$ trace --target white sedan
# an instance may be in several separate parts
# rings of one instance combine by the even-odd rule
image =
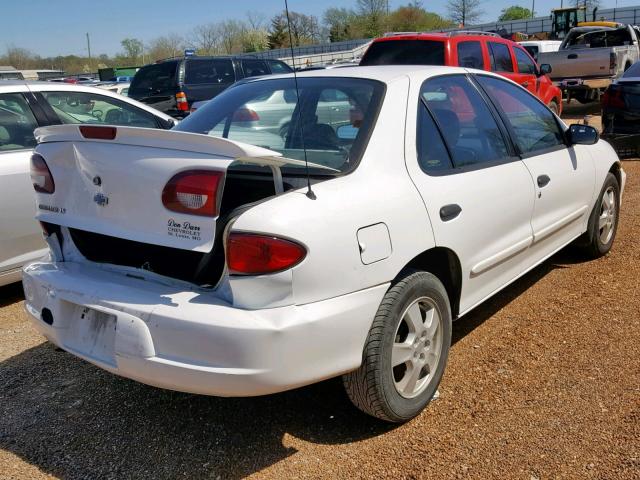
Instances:
[[[614,241],[625,174],[613,149],[588,125],[567,126],[533,95],[508,79],[486,72],[447,67],[381,66],[303,72],[297,77],[300,91],[285,138],[236,125],[237,112],[257,98],[293,88],[292,75],[262,78],[227,90],[170,131],[69,125],[39,129],[33,176],[39,214],[51,251],[51,260],[30,265],[24,271],[25,304],[34,326],[54,344],[111,372],[162,388],[220,396],[253,396],[282,391],[341,375],[350,399],[365,412],[386,421],[403,422],[417,415],[435,394],[450,352],[452,322],[573,241],[592,259],[608,253]],[[324,99],[346,98],[350,106],[338,128],[317,121]],[[230,139],[240,129],[244,143]]]
[[[29,161],[36,142],[33,132],[36,127],[57,124],[76,124],[80,123],[126,125],[154,128],[170,128],[175,124],[171,118],[145,105],[118,95],[91,87],[48,82],[0,81],[0,217],[4,226],[0,229],[0,286],[19,280],[22,266],[46,254],[46,246],[42,238],[42,230],[33,217],[35,213],[29,176]]]

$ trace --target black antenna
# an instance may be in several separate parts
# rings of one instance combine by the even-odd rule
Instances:
[[[300,126],[301,140],[304,156],[308,189],[306,195],[309,199],[315,200],[316,196],[311,187],[308,163],[306,147],[305,145],[304,130],[301,114],[301,108],[298,83],[297,78],[294,53],[290,19],[287,0],[285,0],[285,9],[287,20],[291,54],[293,69],[294,80],[298,105],[297,109],[298,113],[298,122]]]

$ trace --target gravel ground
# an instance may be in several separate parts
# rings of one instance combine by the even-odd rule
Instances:
[[[554,478],[640,479],[640,242],[640,161],[626,161],[624,165],[629,177],[616,244],[608,257],[586,263],[569,251],[559,253],[454,325],[454,342],[438,399],[414,421],[399,427],[379,423],[352,408],[336,379],[274,396],[249,399],[220,399],[163,391],[111,375],[50,346],[28,326],[19,285],[0,289],[0,478],[239,478],[249,476],[262,478],[519,478],[527,480]]]

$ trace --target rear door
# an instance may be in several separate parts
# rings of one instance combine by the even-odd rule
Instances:
[[[578,145],[567,147],[565,143],[563,129],[555,116],[537,98],[501,79],[482,75],[475,77],[492,99],[506,122],[516,147],[533,179],[535,188],[535,207],[531,221],[534,243],[534,253],[537,260],[547,256],[583,232],[590,212],[590,205],[594,191],[595,174],[593,160],[586,147]]]
[[[184,74],[184,84],[183,89],[187,97],[189,105],[196,101],[203,101],[213,98],[230,86],[236,81],[236,75],[231,58],[206,59],[190,58],[185,61]]]
[[[36,142],[32,131],[39,126],[36,117],[30,107],[25,96],[30,93],[0,93],[0,217],[2,224],[0,231],[0,274],[20,267],[25,263],[43,255],[45,246],[39,226],[35,220],[35,213],[32,184],[30,178],[30,158]]]
[[[514,57],[516,61],[517,73],[513,75],[513,80],[528,90],[534,95],[538,95],[538,84],[537,67],[533,60],[525,50],[519,47],[512,46]]]
[[[521,160],[513,155],[505,130],[498,116],[472,82],[464,75],[448,75],[429,79],[412,94],[416,102],[408,108],[408,123],[417,115],[417,124],[415,130],[407,123],[407,165],[410,174],[424,200],[431,222],[437,245],[454,251],[462,263],[462,297],[460,312],[466,311],[519,275],[529,265],[527,251],[532,241],[530,218],[534,207],[534,191],[530,174]]]
[[[142,67],[135,75],[129,88],[128,96],[134,99],[150,105],[155,108],[170,115],[178,113],[176,106],[176,94],[179,90],[178,83],[178,70],[180,63],[179,61],[167,61]]]

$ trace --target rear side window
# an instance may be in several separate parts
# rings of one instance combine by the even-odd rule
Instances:
[[[261,60],[255,60],[242,60],[242,65],[245,76],[248,77],[266,75],[270,73],[267,66],[265,62]]]
[[[513,72],[513,64],[508,46],[502,43],[488,42],[490,60],[491,62],[491,71],[500,72]]]
[[[457,49],[458,59],[458,66],[468,68],[483,69],[484,65],[481,44],[477,41],[467,41],[458,43]]]
[[[514,51],[519,73],[526,74],[536,74],[537,69],[534,63],[527,53],[523,50],[519,48],[514,48]]]
[[[172,61],[170,62],[164,62],[143,67],[135,74],[129,89],[130,96],[145,96],[172,93],[177,89],[176,75],[178,62]]]
[[[377,65],[444,65],[444,41],[420,40],[389,40],[385,41],[373,42],[361,60],[360,65],[366,66]]]
[[[22,94],[17,93],[13,94],[0,94],[0,152],[33,148],[36,144],[33,131],[38,125],[35,118]]]
[[[277,60],[268,60],[272,73],[276,74],[287,73],[291,73],[293,70],[288,65],[281,61]]]
[[[218,60],[204,59],[200,60],[194,59],[186,62],[185,69],[185,84],[193,85],[202,84],[229,84],[235,82],[235,76],[231,60],[223,59]]]
[[[532,154],[536,152],[564,145],[563,133],[553,113],[533,96],[525,90],[506,81],[496,78],[478,74],[477,79],[482,86],[489,94],[494,102],[506,117],[513,133],[512,135],[520,151],[525,154]]]
[[[454,167],[459,168],[497,161],[508,157],[507,148],[502,133],[485,101],[477,90],[464,75],[448,75],[434,78],[426,81],[421,88],[421,101],[425,103],[434,117],[452,156]]]

